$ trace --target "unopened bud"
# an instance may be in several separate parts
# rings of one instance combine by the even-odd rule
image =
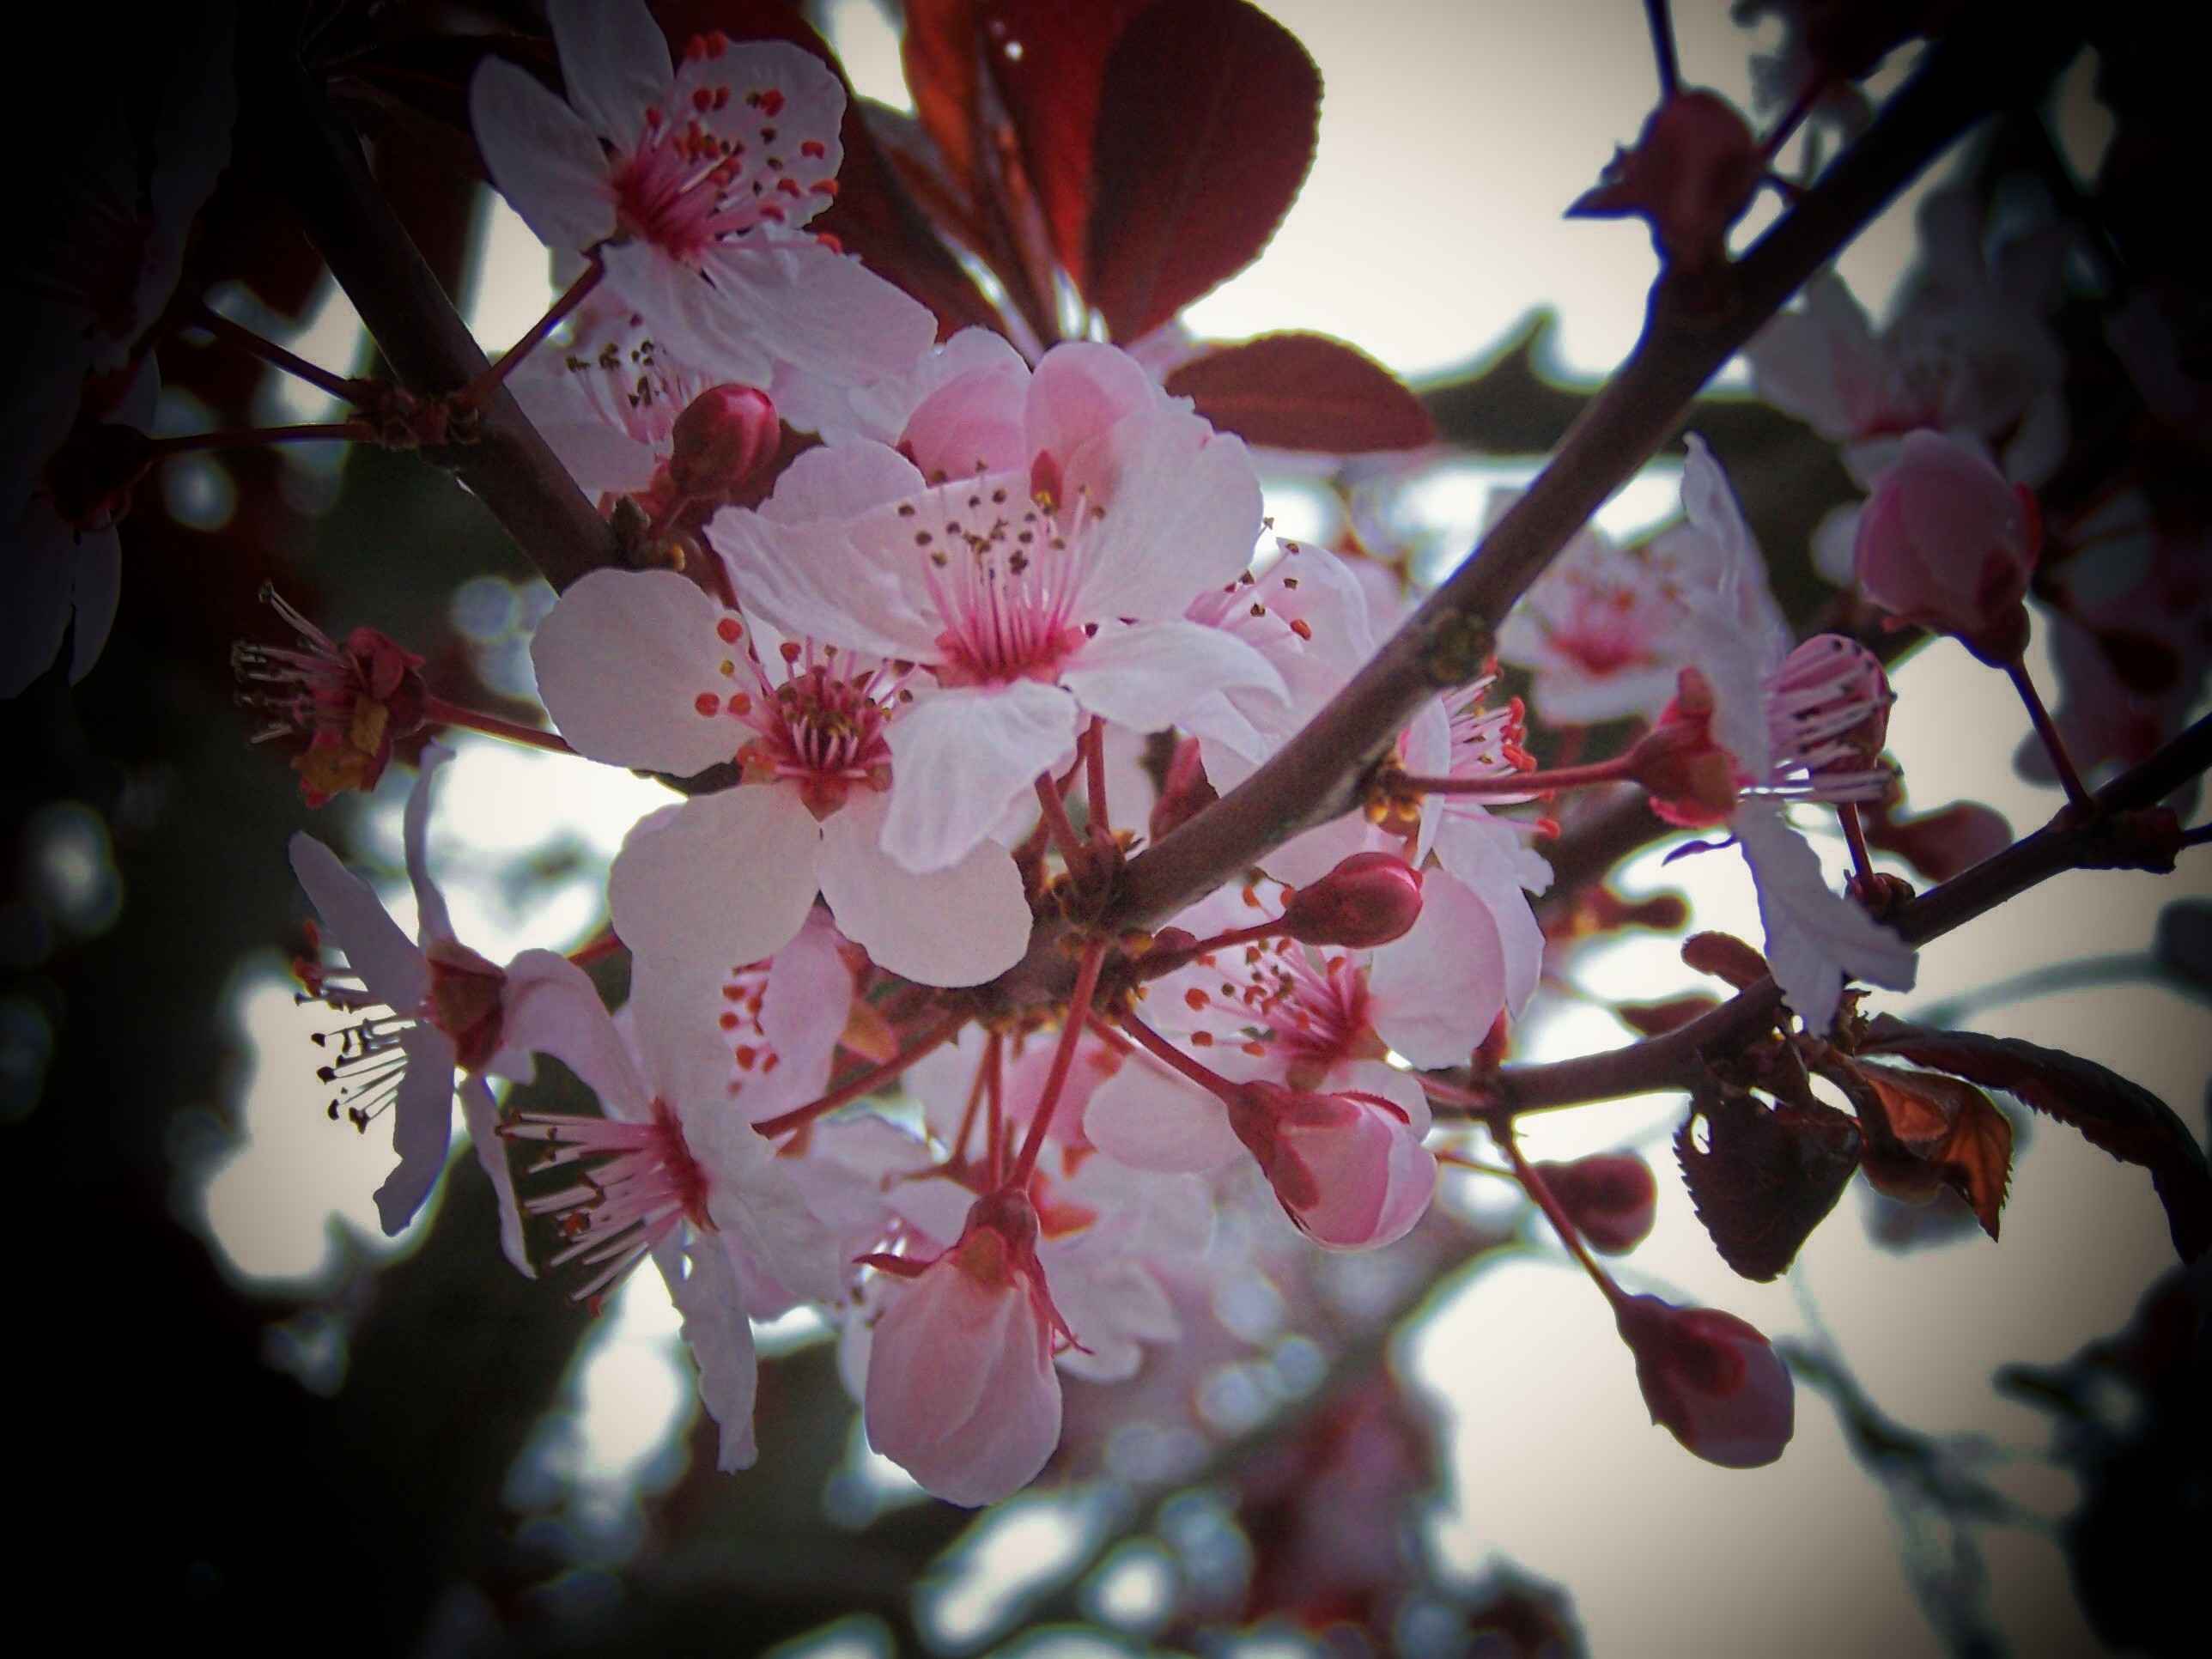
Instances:
[[[1364,949],[1375,948],[1406,935],[1419,918],[1423,902],[1421,874],[1402,859],[1386,852],[1372,851],[1352,854],[1319,880],[1295,892],[1285,905],[1281,920],[1283,933],[1304,944]]]
[[[1685,1448],[1705,1461],[1726,1468],[1756,1468],[1778,1460],[1794,1432],[1794,1389],[1787,1369],[1762,1334],[1747,1322],[1717,1309],[1677,1308],[1654,1296],[1626,1297],[1615,1308],[1618,1330],[1635,1356],[1638,1381],[1654,1422],[1665,1425]]]
[[[1545,1163],[1534,1166],[1549,1190],[1560,1203],[1584,1239],[1598,1251],[1617,1255],[1632,1250],[1650,1233],[1656,1213],[1656,1183],[1645,1161],[1630,1153],[1594,1156],[1567,1164]]]
[[[1405,1236],[1425,1212],[1436,1186],[1437,1160],[1419,1144],[1428,1123],[1414,1124],[1402,1108],[1380,1097],[1355,1093],[1321,1094],[1257,1079],[1234,1086],[1223,1097],[1232,1129],[1258,1162],[1286,1216],[1308,1237],[1328,1249],[1354,1250],[1385,1246]]]
[[[767,393],[748,386],[719,385],[702,392],[677,417],[671,428],[673,446],[668,465],[671,483],[683,495],[694,497],[718,496],[733,490],[766,465],[776,454],[781,439],[781,419]]]
[[[1650,225],[1655,241],[1670,268],[1692,274],[1726,257],[1726,232],[1744,212],[1765,172],[1765,157],[1744,118],[1723,99],[1710,92],[1691,89],[1670,94],[1650,116],[1633,149],[1618,149],[1597,185],[1569,207],[1570,216],[1603,217],[1644,216]]]
[[[1907,434],[1898,459],[1877,476],[1859,525],[1855,550],[1856,573],[1867,598],[1903,624],[1954,635],[1984,661],[2000,665],[2017,659],[2027,640],[2027,621],[2022,602],[2041,548],[2040,514],[2033,493],[2016,488],[1975,447],[1931,429]]]

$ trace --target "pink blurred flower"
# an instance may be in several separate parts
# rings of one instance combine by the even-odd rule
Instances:
[[[1857,531],[1855,555],[1858,580],[1868,598],[1901,623],[1953,634],[1985,660],[1997,664],[2015,658],[2026,642],[2027,626],[2022,603],[2040,550],[2041,520],[2032,494],[2014,486],[1974,447],[1937,432],[1922,429],[1907,434],[1898,459],[1876,477]]]

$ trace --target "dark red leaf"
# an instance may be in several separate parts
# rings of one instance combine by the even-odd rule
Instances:
[[[941,335],[970,324],[1003,331],[1004,323],[900,182],[863,120],[859,100],[847,82],[848,108],[839,132],[844,152],[836,200],[811,224],[879,275],[900,287],[937,314]],[[691,39],[719,30],[733,40],[775,39],[792,41],[823,58],[843,78],[843,70],[826,45],[798,12],[775,0],[660,0],[653,11],[678,58]]]
[[[2007,848],[2014,838],[2008,820],[1989,807],[1972,802],[1960,802],[1938,811],[1899,819],[1877,808],[1861,808],[1867,839],[1872,848],[1897,854],[1929,881],[1945,881]]]
[[[1697,1212],[1724,1261],[1742,1276],[1764,1282],[1784,1272],[1811,1231],[1832,1211],[1859,1161],[1863,1138],[1850,1116],[1823,1104],[1771,1106],[1741,1090],[1716,1088],[1700,1091],[1675,1139],[1675,1151]],[[1701,1119],[1705,1126],[1705,1149],[1699,1150],[1693,1127]]]
[[[2147,1169],[2166,1212],[2172,1237],[2183,1261],[2194,1261],[2212,1248],[2212,1170],[2187,1127],[2165,1103],[2136,1084],[2081,1057],[2017,1040],[1972,1033],[1932,1030],[1884,1016],[1871,1022],[1861,1052],[1892,1054],[2009,1092],[2024,1103],[2075,1127],[2101,1151]]]
[[[1165,382],[1170,393],[1193,398],[1197,411],[1218,427],[1255,445],[1340,454],[1414,448],[1431,441],[1435,433],[1426,410],[1418,398],[1386,369],[1342,342],[1312,333],[1281,333],[1214,349],[1174,369]]]
[[[1718,1006],[1718,1000],[1708,994],[1697,994],[1656,1003],[1615,1005],[1614,1011],[1620,1018],[1643,1036],[1655,1036],[1675,1030]]]
[[[920,127],[935,146],[947,174],[971,193],[976,173],[977,115],[980,75],[978,0],[907,0],[901,58]]]
[[[1273,234],[1310,167],[1316,137],[1321,87],[1319,73],[1297,39],[1245,0],[1178,0],[1143,11],[1127,25],[1109,57],[1099,104],[1085,246],[1085,292],[1116,340],[1127,342],[1147,333],[1250,262]]]
[[[1769,968],[1763,956],[1747,943],[1724,933],[1711,930],[1691,936],[1681,946],[1682,961],[1694,970],[1721,979],[1741,991],[1768,978]]]
[[[1954,1077],[1865,1064],[1851,1067],[1851,1074],[1869,1085],[1871,1097],[1858,1095],[1866,1139],[1863,1165],[1875,1187],[1889,1196],[1916,1204],[1929,1202],[1947,1186],[1965,1200],[1991,1239],[1998,1237],[1999,1215],[2009,1187],[2012,1125],[1983,1091]]]

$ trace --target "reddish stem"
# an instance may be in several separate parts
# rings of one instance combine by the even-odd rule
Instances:
[[[1075,1050],[1085,1030],[1101,970],[1105,948],[1105,941],[1094,939],[1085,945],[1067,1012],[1040,1099],[1007,1184],[1023,1188],[1033,1172],[1073,1060]]]
[[[1094,830],[1110,835],[1111,828],[1107,799],[1107,787],[1103,744],[1103,722],[1094,716],[1082,740],[1086,774],[1089,823]]]
[[[453,398],[456,407],[468,409],[477,408],[517,366],[597,287],[605,272],[596,261],[550,307],[536,325]]]
[[[317,441],[363,441],[374,435],[366,423],[350,421],[262,428],[235,428],[155,439],[149,441],[148,454],[155,459],[177,453]]]
[[[1001,1039],[999,1033],[993,1031],[987,1039],[987,1046],[968,1095],[960,1123],[949,1147],[949,1158],[957,1165],[965,1158],[967,1143],[986,1089],[988,1078],[995,1072],[998,1064]]]
[[[1034,784],[1048,831],[1071,874],[1078,874],[1088,867],[1087,851],[1076,834],[1057,787],[1047,775],[1040,775]]]
[[[327,371],[214,310],[203,301],[198,304],[191,322],[216,337],[234,345],[276,368],[343,401],[356,404],[363,387],[360,381]]]
[[[1398,787],[1427,794],[1460,796],[1514,801],[1530,795],[1621,781],[1632,776],[1626,767],[1626,756],[1605,762],[1526,772],[1498,778],[1467,778],[1401,775],[1391,781]]]
[[[895,1080],[912,1065],[955,1036],[966,1021],[965,1015],[949,1017],[926,1037],[890,1060],[852,1079],[817,1099],[753,1126],[757,1133],[769,1139],[799,1127]]]
[[[430,723],[469,730],[554,752],[574,755],[576,751],[559,734],[514,722],[489,714],[461,707],[433,694],[424,699],[424,715]]]
[[[2051,760],[2069,802],[2076,810],[2088,810],[2093,804],[2091,795],[2082,781],[2063,739],[2025,666],[2024,661],[2016,656],[2004,664],[2005,670],[2025,704],[2036,732]]]
[[[1853,859],[1856,874],[1863,890],[1870,896],[1875,892],[1875,872],[1861,815],[1855,802],[1838,803],[1837,809],[1843,831]]]
[[[1136,1016],[1125,1013],[1119,1018],[1122,1030],[1158,1059],[1226,1103],[1234,1092],[1234,1085],[1180,1050]]]
[[[1559,1234],[1568,1250],[1579,1261],[1611,1305],[1617,1309],[1627,1299],[1607,1272],[1595,1261],[1569,1217],[1540,1176],[1527,1161],[1520,1148],[1510,1119],[1501,1116],[1491,1123],[1492,1137],[1510,1158],[1514,1174]]]

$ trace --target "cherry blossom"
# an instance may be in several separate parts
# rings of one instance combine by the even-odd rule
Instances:
[[[373,628],[356,627],[340,646],[265,584],[261,596],[295,632],[301,642],[296,648],[241,643],[233,650],[233,669],[248,688],[243,701],[267,720],[254,741],[306,735],[308,745],[293,761],[307,805],[319,807],[345,791],[373,789],[390,763],[395,740],[413,736],[424,724],[428,694],[420,672],[422,660]]]
[[[1234,690],[1282,696],[1281,675],[1243,641],[1182,616],[1199,592],[1234,580],[1246,568],[1260,525],[1259,485],[1243,447],[1155,388],[1138,365],[1115,348],[1081,343],[1054,347],[1031,373],[1012,352],[942,384],[915,410],[896,448],[867,441],[799,455],[759,513],[725,512],[708,528],[748,603],[790,635],[927,668],[914,703],[884,734],[894,767],[882,848],[908,870],[941,871],[966,859],[1039,775],[1069,758],[1085,714],[1148,732],[1177,723],[1211,695]]]
[[[956,860],[918,875],[880,850],[890,790],[897,787],[896,732],[916,711],[903,698],[907,676],[892,665],[811,643],[763,639],[749,615],[727,609],[674,572],[594,571],[569,588],[540,626],[532,649],[541,696],[557,727],[580,752],[598,761],[689,776],[719,764],[735,764],[739,781],[647,818],[631,833],[614,866],[609,896],[617,931],[641,958],[708,974],[775,955],[799,932],[819,892],[843,932],[888,970],[932,984],[975,984],[1010,967],[1026,946],[1031,920],[1020,876],[1006,848],[979,836]]]
[[[531,1173],[579,1167],[576,1183],[529,1200],[531,1212],[561,1217],[563,1244],[549,1266],[580,1262],[589,1276],[574,1297],[597,1298],[650,1253],[666,1281],[697,1370],[702,1399],[721,1428],[718,1464],[725,1472],[750,1467],[757,1454],[751,1416],[757,1376],[750,1322],[773,1318],[805,1301],[836,1302],[843,1291],[831,1234],[812,1213],[797,1178],[731,1102],[731,1056],[715,1024],[698,1019],[690,998],[646,989],[625,1010],[629,1046],[601,1090],[604,1119],[526,1113],[507,1131],[509,1139],[544,1142],[551,1149]]]
[[[407,866],[417,908],[419,943],[408,940],[367,881],[348,871],[324,843],[301,832],[290,842],[290,862],[344,965],[302,964],[309,992],[356,1021],[336,1034],[338,1051],[322,1075],[338,1088],[331,1115],[343,1106],[358,1127],[389,1111],[398,1164],[375,1195],[385,1231],[400,1232],[426,1201],[446,1164],[456,1083],[471,1140],[498,1196],[505,1252],[519,1269],[531,1273],[513,1187],[499,1139],[500,1118],[488,1079],[529,1082],[537,1053],[557,1057],[605,1100],[620,1092],[628,1070],[613,1024],[588,977],[562,955],[542,949],[525,950],[502,969],[459,941],[443,896],[428,872],[426,847],[434,776],[451,752],[431,744],[406,806],[404,831]]]
[[[1555,726],[1592,723],[1637,714],[1654,717],[1674,694],[1676,668],[1669,647],[1684,616],[1680,576],[1650,546],[1624,550],[1593,526],[1583,527],[1506,617],[1497,638],[1500,659],[1532,671],[1531,702],[1538,713]]]
[[[769,389],[779,365],[855,384],[902,370],[930,346],[936,328],[927,309],[804,228],[834,198],[846,97],[836,74],[817,57],[787,42],[695,39],[673,66],[664,34],[639,0],[551,0],[547,11],[569,96],[564,103],[522,68],[495,56],[483,61],[470,87],[471,123],[493,181],[547,246],[595,258],[612,289],[646,319],[652,337],[692,363],[716,364],[727,379]]]
[[[1931,430],[1908,433],[1897,458],[1875,478],[1869,500],[1858,524],[1855,553],[1858,580],[1868,598],[1901,623],[1953,633],[1986,661],[2014,659],[2026,643],[2027,624],[2022,602],[2040,551],[2041,521],[2032,492],[2013,486],[1977,447]]]

